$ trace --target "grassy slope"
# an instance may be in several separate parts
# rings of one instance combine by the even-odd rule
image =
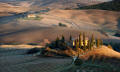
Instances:
[[[0,2],[0,18],[1,16],[5,16],[14,15],[11,13],[21,13],[25,12],[29,10],[29,7],[20,5],[18,6],[6,3],[4,3]]]
[[[119,72],[120,70],[119,68],[120,64],[119,59],[120,61],[120,53],[115,51],[111,49],[106,47],[107,46],[103,46],[97,49],[93,49],[95,50],[90,51],[86,54],[82,56],[79,57],[82,59],[83,59],[82,65],[78,66],[74,65],[74,64],[70,66],[68,66],[70,67],[66,70],[62,72],[75,72],[76,70],[80,70],[81,72],[85,71],[86,72],[94,71],[95,72]]]
[[[35,20],[36,21],[30,20],[24,21],[22,20],[14,22],[14,21],[10,23],[0,25],[1,37],[0,35],[1,42],[21,42],[26,43],[30,42],[43,41],[45,37],[46,38],[52,40],[54,40],[55,39],[57,35],[62,35],[63,33],[66,37],[70,35],[70,33],[75,36],[77,36],[81,30],[88,31],[92,33],[94,32],[96,36],[98,33],[101,38],[101,36],[105,37],[104,34],[102,36],[101,33],[102,32],[92,31],[92,29],[99,29],[106,31],[103,29],[107,29],[114,30],[118,29],[118,25],[117,21],[120,16],[120,13],[118,12],[107,11],[101,10],[54,10],[52,11],[51,11],[46,14],[40,15],[44,18],[41,21],[37,20],[39,21]],[[68,28],[63,28],[59,27],[50,28],[50,27],[58,24],[60,22],[68,25]],[[46,25],[49,27],[40,27],[43,26]],[[70,30],[69,26],[72,27]],[[51,35],[48,35],[49,34]]]
[[[116,11],[120,11],[120,1],[111,1],[109,2],[105,2],[100,4],[88,6],[81,7],[78,9],[100,9],[105,10]]]
[[[48,57],[50,58],[42,57],[38,57],[26,55],[20,55],[20,54],[18,55],[14,53],[14,55],[4,56],[6,57],[2,56],[0,58],[0,71],[3,72],[9,72],[7,71],[12,72],[61,72],[59,71],[64,72],[74,72],[78,69],[83,71],[88,71],[88,72],[92,71],[97,72],[118,72],[120,71],[119,67],[120,65],[119,60],[115,59],[118,58],[120,58],[120,53],[116,52],[115,51],[104,46],[102,48],[96,49],[93,51],[91,51],[85,55],[84,54],[84,58],[90,57],[91,55],[102,56],[101,59],[99,59],[92,61],[90,58],[89,60],[84,62],[79,68],[79,66],[71,65],[72,59],[70,58],[56,58]],[[106,58],[106,60],[102,60],[104,59],[105,56]],[[19,49],[18,51],[20,51]],[[15,50],[14,52],[16,52]],[[8,53],[7,51],[6,53]],[[2,54],[1,52],[0,54]],[[22,49],[21,50],[22,52]]]
[[[96,57],[95,58],[95,59],[100,58],[113,58],[120,59],[120,53],[115,51],[114,50],[109,48],[105,46],[103,46],[99,48],[89,52],[85,55],[81,57],[81,58],[86,60],[90,58],[92,56]]]

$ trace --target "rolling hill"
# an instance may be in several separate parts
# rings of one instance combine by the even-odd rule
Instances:
[[[11,10],[10,8],[11,11],[13,8],[14,7],[11,8],[10,4],[9,6],[8,3],[15,6],[14,9],[14,12],[16,8],[17,12],[19,10],[20,12],[21,9],[17,9],[19,8],[17,7],[22,5],[22,8],[26,7],[26,6],[30,8],[32,11],[39,10],[42,8],[42,9],[46,8],[55,9],[59,9],[72,8],[76,8],[78,2],[81,6],[91,5],[101,3],[106,1],[110,1],[108,0],[101,0],[103,1],[97,0],[91,0],[93,1],[89,0],[73,0],[75,1],[71,0],[19,0],[21,1],[17,0],[3,0],[5,1],[1,0],[0,2],[4,3],[5,4],[6,2],[6,7],[7,5],[9,9],[10,6]],[[1,5],[3,5],[2,3]]]
[[[39,15],[44,19],[40,20],[20,20],[13,20],[13,22],[9,22],[5,24],[1,24],[0,27],[1,27],[0,30],[1,34],[0,35],[0,42],[17,42],[26,43],[39,41],[43,41],[45,38],[50,40],[54,40],[57,36],[58,35],[62,35],[62,34],[66,36],[67,38],[71,33],[74,37],[75,36],[81,31],[83,32],[87,30],[89,35],[89,32],[94,33],[95,33],[96,36],[96,38],[99,33],[99,37],[104,39],[115,39],[115,41],[119,41],[119,38],[115,37],[112,37],[111,34],[112,33],[114,34],[118,29],[119,31],[119,24],[118,20],[120,16],[119,12],[106,11],[102,10],[53,10],[47,13]],[[61,23],[68,25],[66,26],[68,27],[59,27],[58,24]],[[54,39],[53,37],[54,35]],[[51,35],[48,35],[49,34]]]
[[[116,11],[120,11],[120,1],[118,0],[113,0],[115,1],[106,2],[94,5],[86,6],[78,8],[79,9],[98,9],[105,10]]]
[[[13,15],[14,14],[23,13],[29,10],[29,4],[25,2],[23,3],[25,4],[18,5],[14,5],[7,3],[0,2],[0,17]],[[26,4],[25,6],[23,5]]]

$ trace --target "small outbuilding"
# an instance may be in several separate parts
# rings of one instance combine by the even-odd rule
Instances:
[[[33,18],[37,17],[36,14],[29,14],[28,13],[27,18]]]

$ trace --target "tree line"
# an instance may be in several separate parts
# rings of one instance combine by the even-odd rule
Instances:
[[[87,37],[85,33],[80,33],[78,37],[77,38],[73,38],[71,34],[69,37],[69,41],[68,39],[67,41],[63,35],[62,36],[61,38],[57,37],[56,40],[49,44],[47,44],[47,46],[53,49],[64,50],[69,49],[67,48],[71,48],[75,50],[81,49],[84,50],[88,49],[86,50],[90,50],[94,47],[96,47],[96,48],[101,46],[102,44],[103,46],[103,41],[102,40],[98,38],[99,39],[95,39],[94,35],[93,35],[89,38]]]

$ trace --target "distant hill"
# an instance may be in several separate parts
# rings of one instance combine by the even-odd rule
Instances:
[[[94,5],[86,6],[77,8],[80,9],[100,9],[105,10],[116,11],[120,11],[120,1],[118,0],[113,0],[115,1],[106,2]]]
[[[7,16],[11,15],[15,13],[15,14],[20,13],[21,13],[25,12],[29,10],[29,4],[25,2],[20,4],[21,5],[14,5],[7,3],[0,2],[0,16]],[[27,6],[24,6],[25,5]]]
[[[5,1],[1,0],[0,1],[1,2],[13,4],[15,5],[24,2],[22,3],[27,2],[32,3],[32,5],[31,9],[33,10],[37,9],[36,10],[41,8],[44,7],[44,8],[47,7],[54,9],[55,7],[55,9],[62,8],[62,9],[67,8],[76,8],[78,3],[81,5],[79,6],[86,6],[100,3],[108,1],[111,1],[109,0],[101,0],[103,1],[99,0],[3,0]]]
[[[48,8],[53,9],[67,9],[68,8],[69,9],[76,8],[78,3],[79,4],[81,5],[79,6],[85,6],[101,3],[106,1],[110,1],[108,0],[101,0],[103,1],[97,0],[6,0],[2,1],[4,0],[0,0],[0,16],[8,16],[12,14],[10,13],[18,13],[25,12],[30,10],[31,11],[41,11],[39,10]]]
[[[86,6],[100,3],[105,2],[110,0],[101,0],[103,1],[97,0],[33,0],[35,1],[31,1],[35,3],[33,3],[33,6],[42,7],[56,8],[54,9],[58,8],[56,9],[60,8],[64,9],[65,8],[73,8],[77,7],[78,2],[80,5],[81,6]]]

